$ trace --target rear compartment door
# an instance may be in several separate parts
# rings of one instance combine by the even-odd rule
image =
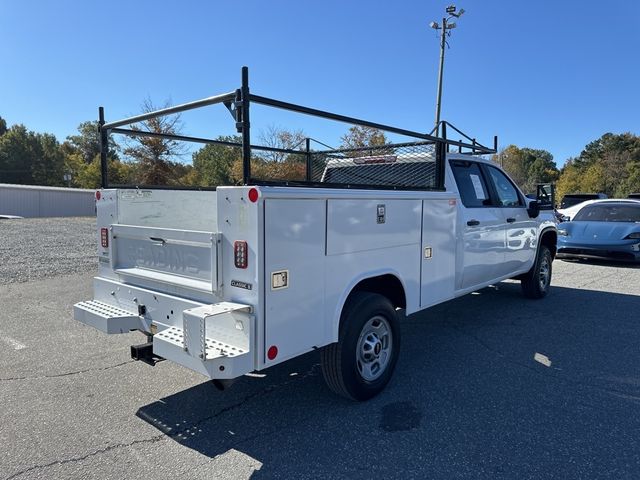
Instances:
[[[324,299],[326,206],[326,200],[296,199],[265,199],[265,206],[265,340],[265,352],[277,347],[277,358],[264,358],[268,366],[272,360],[278,362],[305,352],[318,345],[326,338],[326,323],[324,319]]]
[[[448,199],[433,199],[423,200],[422,221],[421,298],[420,304],[422,309],[453,297],[455,288],[456,270],[456,255],[457,199],[450,198]]]
[[[112,246],[111,267],[125,282],[155,288],[160,291],[173,291],[176,287],[209,294],[214,293],[218,288],[218,247],[219,237],[218,233],[114,224],[111,228]]]

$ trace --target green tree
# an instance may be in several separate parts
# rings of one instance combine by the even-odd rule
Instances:
[[[64,155],[59,143],[53,134],[34,134],[37,142],[36,154],[32,161],[31,173],[33,182],[39,185],[63,186],[64,166]]]
[[[134,138],[124,150],[124,154],[137,164],[138,179],[136,183],[146,185],[180,185],[182,177],[182,163],[178,161],[186,152],[185,146],[176,140],[157,137],[140,136]],[[157,117],[146,120],[131,127],[133,130],[177,135],[181,133],[182,125],[179,114],[169,116]],[[152,103],[150,99],[146,99],[142,105],[141,113],[147,113],[160,109]],[[170,103],[166,101],[162,108],[170,107]]]
[[[6,133],[7,131],[7,125],[5,119],[3,119],[0,115],[0,137]]]
[[[0,182],[23,184],[52,185],[63,185],[63,178],[64,156],[59,144],[52,134],[37,134],[29,130],[23,125],[13,125],[5,134],[0,137]]]
[[[79,153],[65,156],[65,171],[71,172],[71,186],[81,188],[93,189],[101,187],[101,164],[99,156],[96,156],[93,162],[87,164]],[[129,162],[124,162],[117,159],[108,159],[109,182],[113,185],[128,185],[135,184],[136,174],[136,165]]]
[[[599,138],[587,144],[578,157],[571,160],[561,173],[558,183],[558,198],[562,198],[563,194],[581,192],[604,193],[611,197],[624,197],[638,189],[637,176],[640,171],[640,137],[628,132],[620,134],[606,133]]]
[[[492,157],[493,161],[500,164],[521,189],[527,192],[535,192],[537,183],[555,182],[560,174],[550,152],[540,149],[524,148],[520,148],[514,145],[509,145],[499,153]]]
[[[358,148],[372,146],[379,146],[387,144],[387,139],[383,131],[371,127],[365,126],[353,125],[346,134],[341,137],[341,148]]]
[[[615,157],[620,154],[627,153],[632,161],[640,161],[640,137],[628,132],[620,134],[614,134],[609,132],[604,134],[598,139],[587,144],[576,160],[575,163],[578,168],[584,168],[596,162],[600,162],[608,155],[610,159]]]
[[[603,192],[607,190],[605,173],[603,164],[599,162],[595,162],[587,167],[582,169],[580,173],[580,189],[584,192]]]
[[[626,165],[626,173],[624,178],[620,185],[620,190],[621,194],[618,196],[625,196],[631,193],[640,193],[640,162],[631,162]]]
[[[77,128],[79,134],[68,136],[64,144],[65,153],[80,153],[85,163],[89,164],[94,160],[96,156],[100,154],[100,135],[98,129],[98,121],[86,121],[79,124]],[[118,158],[118,153],[119,147],[111,134],[108,141],[109,146],[108,157],[112,159]]]
[[[574,159],[569,159],[562,168],[557,182],[556,183],[556,195],[557,203],[559,203],[564,196],[569,193],[575,193],[580,191],[581,179],[581,174],[579,168],[574,163]]]
[[[33,132],[29,132],[24,125],[19,124],[11,126],[4,135],[0,139],[0,183],[29,184],[34,184],[31,173],[34,158],[36,157],[38,148],[37,141]]]
[[[229,185],[236,184],[238,179],[234,177],[232,170],[234,162],[241,161],[241,148],[237,147],[212,144],[209,144],[192,154],[193,168],[194,171],[187,183],[194,185],[210,186]],[[240,143],[242,140],[240,136],[220,136],[216,140],[228,142],[236,142]]]

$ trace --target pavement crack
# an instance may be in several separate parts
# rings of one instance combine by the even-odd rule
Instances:
[[[74,371],[48,375],[34,376],[18,376],[14,377],[0,378],[0,381],[8,381],[31,380],[46,379],[53,378],[57,378],[76,375],[90,372],[105,371],[135,362],[135,360],[131,360],[127,361],[116,364],[103,367],[92,368],[88,368]]]
[[[140,444],[156,443],[166,438],[164,434],[160,434],[152,437],[140,440],[135,440],[131,442],[114,444],[91,452],[85,455],[66,459],[58,460],[45,464],[35,465],[15,473],[10,476],[5,478],[4,480],[12,480],[32,471],[37,470],[45,469],[53,466],[79,462],[83,461],[91,457],[105,453],[114,450],[122,448],[128,448]]]
[[[85,455],[55,461],[45,464],[34,465],[11,475],[3,480],[12,480],[32,471],[45,469],[54,466],[80,462],[97,455],[100,455],[117,449],[126,448],[141,444],[148,444],[158,442],[167,438],[176,439],[182,438],[184,434],[195,428],[228,412],[243,406],[248,402],[257,397],[271,392],[280,387],[287,386],[295,381],[307,378],[315,375],[320,364],[314,364],[308,371],[300,375],[291,376],[287,381],[277,384],[271,384],[251,394],[245,396],[242,400],[221,409],[215,413],[206,417],[202,418],[188,426],[174,432],[159,429],[161,433],[152,437],[140,440],[135,440],[131,442],[114,444],[100,449],[95,450]],[[131,361],[99,369],[91,369],[75,372],[70,372],[66,374],[59,374],[55,376],[62,376],[117,367],[132,362]],[[145,420],[153,425],[157,423],[138,412]]]

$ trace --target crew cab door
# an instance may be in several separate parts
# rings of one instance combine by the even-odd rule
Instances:
[[[498,274],[502,276],[529,269],[536,254],[537,236],[537,225],[535,220],[529,217],[526,207],[526,202],[514,184],[505,173],[493,166],[483,164],[495,204],[503,216],[506,235],[506,245],[504,261],[498,265]]]
[[[486,175],[479,163],[471,160],[451,160],[450,163],[462,202],[459,218],[459,232],[463,233],[458,239],[457,271],[463,273],[456,280],[456,290],[465,289],[488,282],[499,277],[501,265],[504,261],[506,240],[505,227],[505,218],[501,210],[494,205],[492,201]]]

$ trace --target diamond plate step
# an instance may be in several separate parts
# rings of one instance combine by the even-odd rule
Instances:
[[[106,333],[112,334],[119,333],[126,333],[132,330],[143,328],[141,318],[135,313],[95,300],[80,302],[74,305],[74,318],[79,321]]]
[[[222,357],[227,357],[231,358],[249,352],[243,349],[212,338],[206,338],[206,354],[207,360],[211,360]],[[185,345],[183,329],[176,327],[171,327],[158,333],[154,337],[154,345],[158,351],[157,342],[162,341],[183,350]]]

